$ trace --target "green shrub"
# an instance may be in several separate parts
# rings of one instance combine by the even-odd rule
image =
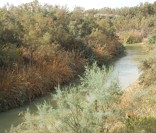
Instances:
[[[129,44],[138,43],[142,41],[142,38],[140,36],[136,35],[131,35],[127,38],[126,43]]]
[[[18,64],[22,62],[22,58],[19,53],[19,49],[15,46],[12,44],[8,44],[7,48],[6,46],[1,46],[0,44],[0,67],[6,67],[4,68],[11,67],[12,67],[16,64]]]
[[[148,85],[152,85],[156,84],[156,75],[155,77],[156,73],[156,58],[154,55],[152,58],[152,56],[148,58],[143,61],[141,65],[141,69],[143,73],[141,74],[140,79],[143,84]]]
[[[108,70],[104,67],[100,68],[95,64],[91,67],[87,67],[84,75],[81,79],[81,84],[77,86],[63,88],[57,87],[56,89],[56,93],[53,100],[57,103],[55,108],[50,104],[45,103],[37,106],[38,110],[36,114],[31,114],[30,111],[26,111],[24,118],[24,122],[15,128],[11,128],[10,133],[24,133],[28,132],[39,133],[78,133],[96,133],[107,132],[112,128],[114,123],[118,118],[120,111],[116,106],[120,95],[120,89],[116,80],[113,80],[108,84],[105,83],[110,75],[112,69]]]
[[[152,44],[156,43],[156,34],[154,34],[148,38],[148,42],[151,44]]]
[[[118,39],[114,30],[113,25],[110,20],[98,20],[91,15],[87,16],[82,12],[77,11],[69,12],[66,7],[57,7],[49,5],[42,5],[36,0],[30,3],[24,4],[19,7],[8,6],[8,8],[1,8],[0,11],[0,82],[0,111],[13,108],[22,105],[27,102],[32,101],[36,98],[54,89],[57,84],[67,84],[84,72],[84,67],[86,63],[91,64],[96,60],[101,67],[105,63],[110,63],[110,60],[123,52],[121,45],[118,43]],[[102,45],[102,48],[94,48],[98,44]],[[108,45],[106,49],[104,45]]]

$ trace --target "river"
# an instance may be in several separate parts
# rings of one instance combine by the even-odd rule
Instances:
[[[142,48],[143,47],[137,46],[127,46],[126,49],[126,55],[123,57],[117,60],[114,64],[114,73],[118,75],[119,81],[120,84],[123,89],[127,87],[132,83],[139,77],[140,73],[138,67],[139,64],[141,60],[145,57],[145,53]],[[20,112],[25,111],[28,107],[29,109],[34,111],[37,110],[35,105],[45,102],[43,101],[51,98],[51,96],[49,95],[45,97],[43,97],[35,101],[29,105],[24,106],[16,109],[12,109],[12,110],[6,112],[0,113],[0,133],[5,133],[5,130],[8,130],[11,126],[12,123],[15,126],[21,122],[22,120],[20,116],[19,115]]]
[[[129,45],[131,46],[126,46],[126,56],[123,57],[116,61],[114,67],[115,67],[114,74],[115,72],[118,76],[120,85],[123,89],[127,88],[130,84],[137,80],[139,76],[142,73],[139,70],[139,66],[141,62],[146,56],[145,50],[141,46],[137,46]]]

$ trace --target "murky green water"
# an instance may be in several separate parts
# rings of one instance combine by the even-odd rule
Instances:
[[[120,84],[122,88],[126,88],[128,86],[138,78],[140,73],[138,67],[140,61],[145,57],[145,53],[141,47],[128,46],[126,52],[127,50],[127,52],[126,56],[123,57],[116,61],[114,68],[115,67],[114,73],[118,75]],[[35,111],[36,109],[36,104],[43,103],[45,99],[46,100],[50,99],[51,96],[50,95],[39,99],[32,103],[28,106],[29,105],[19,108],[15,109],[2,113],[0,113],[0,133],[5,133],[5,130],[8,130],[11,126],[11,124],[15,125],[15,126],[21,122],[22,120],[19,114],[21,111],[25,111],[28,107],[31,110]]]
[[[127,87],[136,80],[137,80],[139,76],[142,73],[139,71],[139,67],[140,63],[146,56],[145,52],[142,47],[138,46],[127,46],[126,49],[126,56],[123,57],[118,60],[115,64],[115,72],[118,76],[120,84],[123,89]]]
[[[50,100],[52,97],[49,93],[49,95],[43,97],[33,102],[29,105],[26,105],[22,107],[10,110],[10,111],[0,113],[0,133],[5,133],[5,130],[11,129],[9,128],[13,125],[14,126],[16,126],[22,122],[22,115],[18,115],[25,111],[29,108],[32,112],[35,112],[37,110],[36,105],[40,104],[45,102],[46,99],[46,102],[53,102]]]

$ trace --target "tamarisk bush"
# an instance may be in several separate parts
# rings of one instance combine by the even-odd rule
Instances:
[[[119,120],[119,116],[121,112],[119,108],[116,106],[119,101],[119,98],[121,94],[120,88],[116,79],[111,78],[110,84],[106,84],[106,82],[111,75],[112,68],[108,69],[105,67],[99,68],[95,62],[91,67],[86,66],[86,70],[84,74],[80,79],[81,82],[80,85],[61,88],[59,85],[56,89],[56,93],[54,96],[53,100],[56,101],[56,107],[50,104],[45,102],[44,104],[37,106],[38,110],[34,115],[30,111],[26,111],[24,118],[24,122],[14,128],[10,129],[9,133],[67,133],[103,133],[108,132],[114,127],[115,123]]]

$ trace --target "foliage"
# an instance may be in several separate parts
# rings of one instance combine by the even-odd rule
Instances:
[[[0,46],[0,68],[4,67],[8,68],[7,67],[13,66],[12,67],[17,64],[22,62],[22,58],[19,53],[19,49],[17,48],[16,47],[16,46],[10,44],[10,46],[5,47],[7,46]]]
[[[82,58],[83,57],[76,55],[74,56],[67,53],[63,51],[59,51],[62,53],[60,55],[58,50],[59,57],[58,55],[53,55],[54,60],[51,62],[46,63],[44,62],[40,62],[43,64],[32,65],[28,65],[24,67],[24,68],[17,65],[14,66],[13,70],[9,68],[6,69],[2,68],[0,70],[0,82],[1,80],[0,87],[0,111],[4,111],[10,109],[14,107],[20,106],[28,102],[32,102],[35,98],[45,94],[48,92],[52,91],[56,85],[61,84],[68,84],[72,80],[77,77],[79,73],[83,72],[84,68],[83,67],[86,61],[80,58]],[[62,58],[64,59],[62,62]]]
[[[156,32],[156,21],[155,23],[156,15],[155,17],[156,11],[156,2],[152,3],[147,3],[147,2],[145,3],[141,3],[140,5],[133,7],[127,7],[116,9],[104,8],[97,11],[99,13],[105,14],[109,14],[113,15],[112,22],[114,26],[116,31],[118,34],[122,34],[124,32],[125,34],[129,32],[134,30],[141,34],[141,40],[140,39],[139,37],[136,42],[141,41],[143,37],[144,38],[149,37],[147,36]]]
[[[152,35],[151,38],[150,36],[148,40],[150,44],[155,44],[156,42],[156,34]]]
[[[142,41],[142,38],[139,36],[132,34],[134,35],[130,35],[127,39],[126,42],[127,44],[131,44],[138,43]]]
[[[27,132],[31,132],[38,133],[42,132],[51,133],[49,132],[57,133],[61,132],[68,133],[87,133],[94,132],[98,133],[103,132],[108,132],[113,126],[114,122],[118,120],[118,118],[120,111],[116,106],[120,97],[121,93],[120,89],[116,80],[112,80],[107,86],[105,83],[110,76],[111,70],[107,70],[104,66],[100,69],[95,63],[92,67],[87,67],[83,77],[81,77],[81,83],[79,86],[75,86],[68,88],[64,88],[56,87],[56,93],[54,96],[54,100],[57,104],[56,108],[49,104],[45,103],[37,106],[38,110],[36,115],[29,112],[30,111],[26,112],[24,117],[24,122],[18,126],[10,130],[10,133]]]
[[[155,70],[156,66],[156,62],[155,51],[154,49],[153,55],[150,55],[152,56],[148,58],[143,61],[141,67],[140,67],[143,72],[140,78],[141,82],[146,85],[151,85],[156,84],[156,78],[155,73],[156,75],[156,68]]]
[[[20,106],[26,102],[30,101],[43,94],[54,89],[57,84],[67,84],[84,71],[84,66],[86,63],[91,64],[96,60],[99,65],[107,64],[114,58],[122,54],[124,50],[118,40],[113,25],[109,19],[98,20],[94,17],[85,15],[85,10],[77,7],[70,13],[66,7],[55,6],[47,5],[49,4],[42,5],[36,0],[35,1],[18,6],[9,6],[0,8],[0,72],[2,76],[0,78],[0,94],[2,94],[0,97],[0,110],[10,109],[16,106]],[[23,97],[21,101],[19,99]],[[94,30],[97,29],[97,32]]]
[[[150,54],[148,58],[143,61],[141,67],[140,67],[142,72],[140,77],[138,81],[129,87],[127,89],[124,93],[122,97],[121,103],[122,109],[123,109],[125,113],[125,117],[123,119],[123,125],[121,126],[117,126],[119,127],[114,130],[114,133],[124,133],[131,132],[138,133],[142,132],[149,133],[154,133],[156,130],[155,126],[156,122],[156,108],[155,104],[156,100],[155,99],[156,93],[156,89],[155,79],[156,81],[155,70],[156,65],[155,58],[155,49],[151,51],[150,50]]]
[[[156,130],[156,126],[155,128],[156,123],[156,119],[152,117],[138,118],[140,117],[132,116],[128,116],[130,117],[126,119],[125,122],[125,127],[120,129],[118,129],[115,131],[113,132],[116,133],[132,133],[130,132],[137,133],[154,133]]]
[[[97,10],[93,9],[89,10],[85,10],[80,7],[76,7],[71,13],[64,7],[47,5],[42,5],[37,0],[17,7],[11,6],[0,8],[0,97],[0,111],[2,111],[25,104],[26,102],[30,102],[36,98],[53,90],[58,84],[65,85],[69,83],[85,70],[84,76],[80,77],[81,84],[77,86],[72,86],[63,88],[57,87],[53,100],[57,103],[55,108],[50,103],[46,103],[37,106],[38,110],[34,115],[28,110],[24,116],[24,122],[18,126],[10,130],[10,133],[32,132],[37,133],[60,133],[89,133],[112,132],[113,130],[116,132],[155,132],[155,111],[155,93],[156,69],[156,56],[155,49],[150,57],[143,62],[141,67],[142,73],[140,79],[140,83],[145,85],[146,89],[137,90],[127,104],[129,105],[128,110],[121,110],[119,105],[121,92],[116,79],[109,79],[111,76],[111,71],[105,67],[97,68],[97,64],[101,66],[108,63],[120,55],[124,52],[124,48],[119,41],[129,43],[135,43],[140,42],[152,33],[152,36],[148,38],[150,43],[155,43],[156,21],[156,1],[152,4],[148,3],[141,4],[135,7],[116,9],[104,8]],[[84,67],[86,63],[90,65],[96,60],[98,64],[94,63],[91,67]],[[115,129],[119,123],[123,123],[123,127]],[[128,114],[131,110],[133,115],[123,116],[124,113]],[[101,13],[103,17],[96,17]],[[140,113],[144,114],[141,118]],[[106,17],[110,15],[112,17]],[[140,101],[144,103],[142,105]],[[149,116],[144,116],[149,114]]]

